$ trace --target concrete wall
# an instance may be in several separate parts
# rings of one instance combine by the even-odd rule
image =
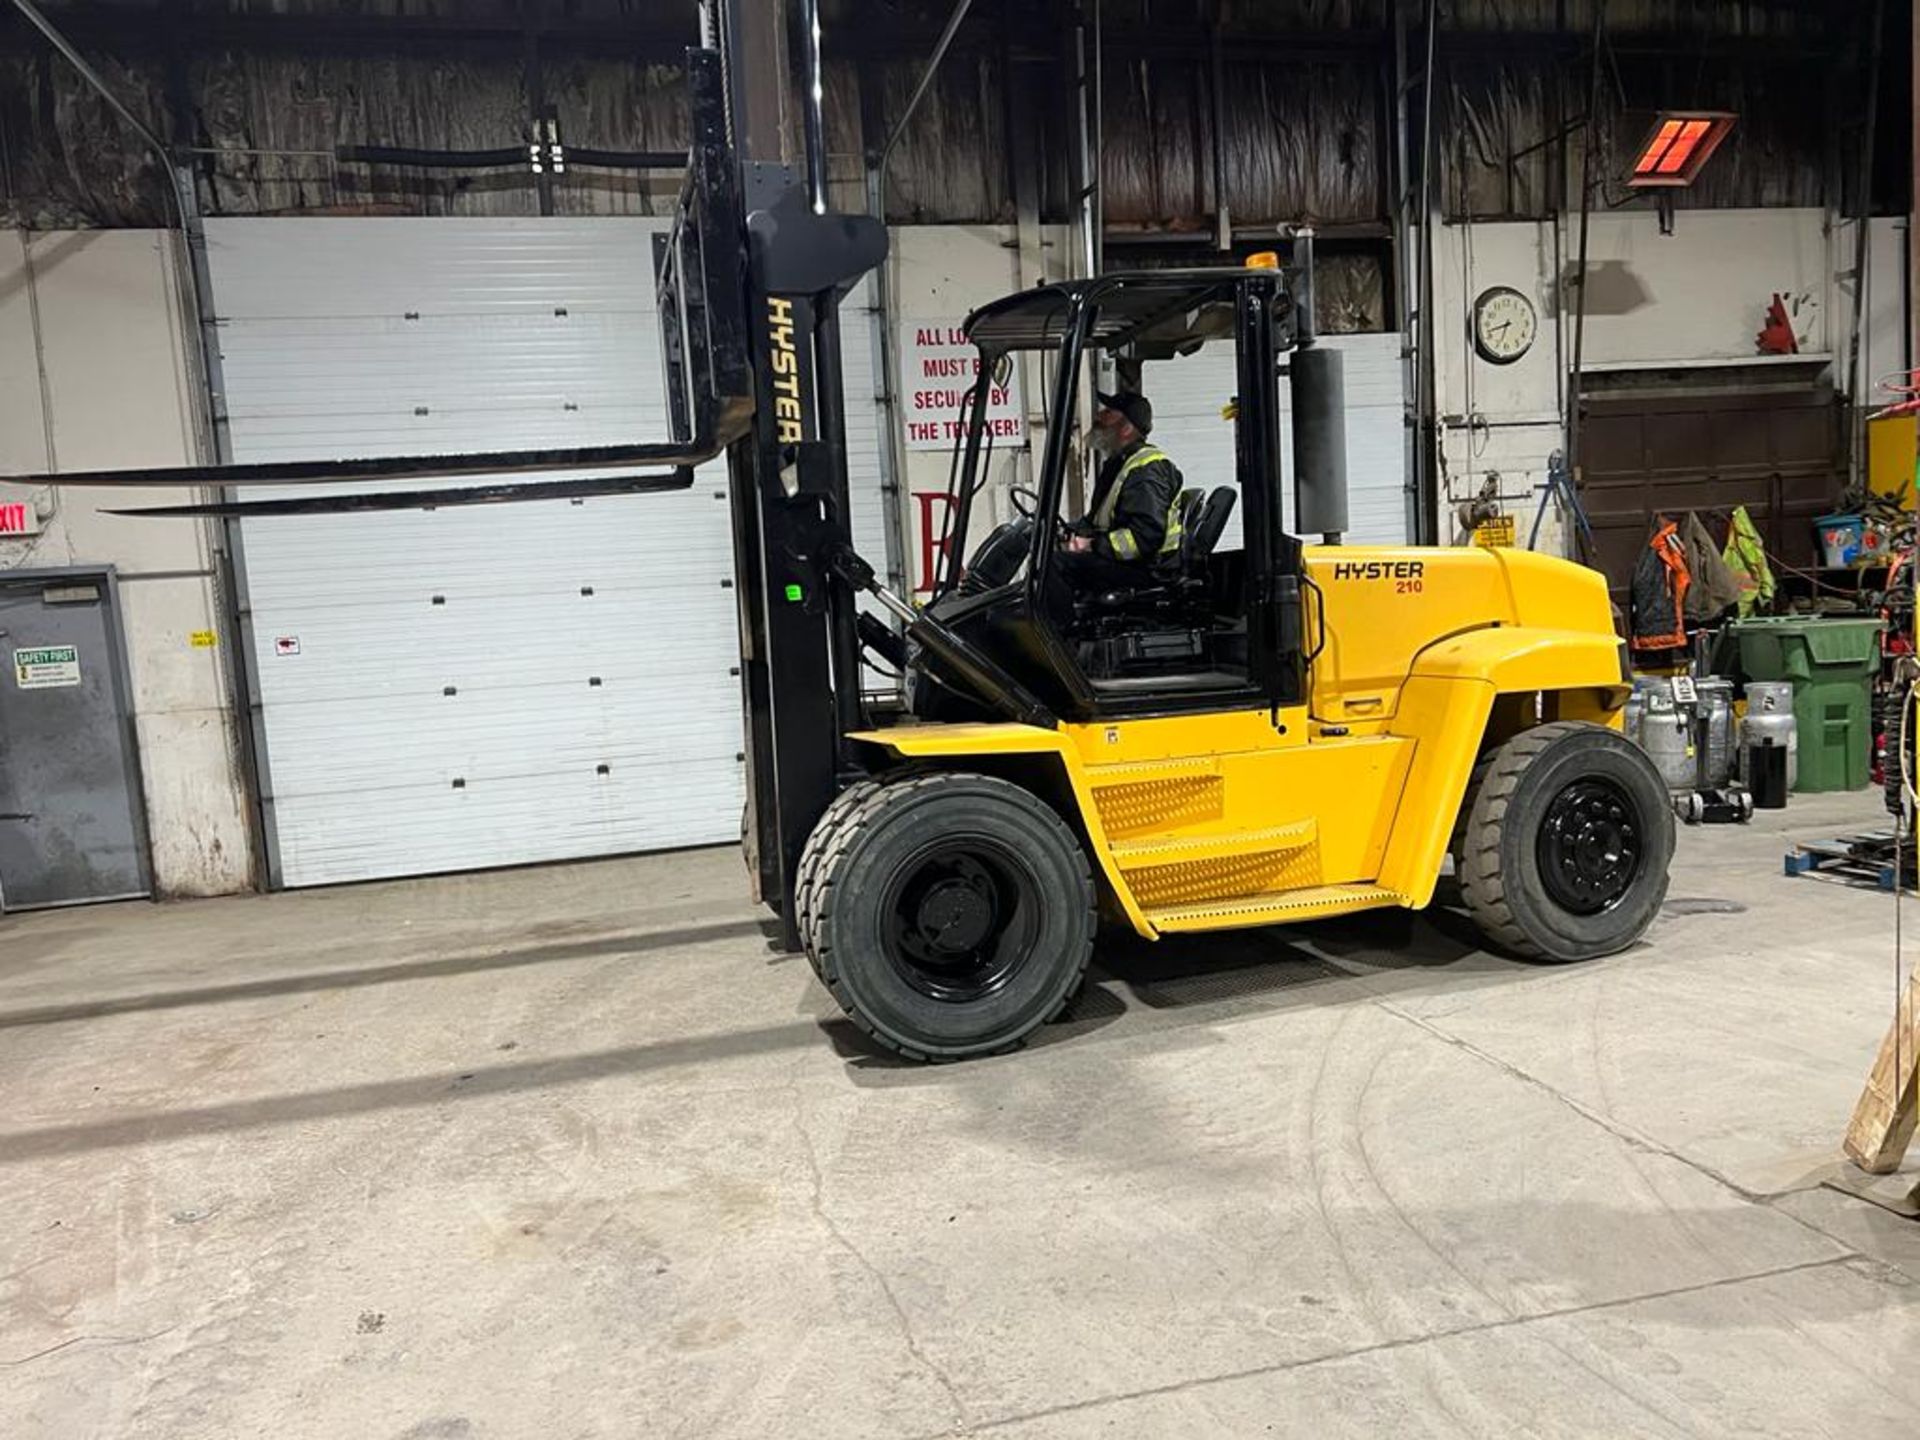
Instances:
[[[25,538],[0,537],[0,569],[56,567],[73,563],[112,563],[119,573],[156,887],[162,895],[202,895],[244,890],[250,881],[250,848],[235,729],[222,668],[229,638],[218,619],[208,529],[201,522],[128,519],[102,513],[110,505],[180,502],[188,492],[158,489],[98,494],[71,490],[35,492],[4,484],[6,474],[191,463],[195,447],[182,347],[185,334],[172,286],[168,237],[157,232],[122,230],[27,235],[0,230],[0,498],[28,499],[41,514],[41,533]]]
[[[1828,377],[1844,393],[1852,313],[1853,231],[1817,209],[1679,211],[1673,235],[1662,236],[1653,212],[1596,213],[1590,222],[1588,298],[1583,364],[1589,370],[1752,363],[1768,303],[1776,292],[1786,303],[1802,356],[1829,361]],[[1570,216],[1557,230],[1553,222],[1450,225],[1438,233],[1435,251],[1437,315],[1436,388],[1443,428],[1444,510],[1476,495],[1493,472],[1504,507],[1517,516],[1523,545],[1539,506],[1549,453],[1564,446],[1564,380],[1572,364],[1574,292],[1558,283],[1574,267],[1578,221]],[[1902,254],[1905,221],[1875,221],[1870,229],[1869,300],[1861,374],[1870,379],[1904,364]],[[1491,285],[1510,285],[1533,299],[1541,326],[1532,351],[1511,366],[1490,365],[1473,351],[1470,329],[1472,299]],[[1555,514],[1548,514],[1538,548],[1559,552],[1562,543]],[[1450,514],[1443,514],[1443,531],[1454,531]]]

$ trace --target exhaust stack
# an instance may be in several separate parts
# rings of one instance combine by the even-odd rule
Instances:
[[[1294,235],[1292,286],[1296,319],[1296,347],[1289,358],[1294,462],[1294,529],[1303,536],[1318,534],[1325,544],[1339,544],[1349,526],[1348,493],[1344,427],[1345,415],[1343,355],[1319,345],[1314,314],[1313,231],[1303,226]]]

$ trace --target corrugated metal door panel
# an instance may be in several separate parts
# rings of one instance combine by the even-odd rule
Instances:
[[[1406,544],[1403,378],[1400,335],[1391,333],[1326,337],[1322,343],[1343,352],[1350,523],[1347,540],[1354,544]],[[1156,409],[1154,439],[1176,461],[1188,486],[1209,489],[1234,484],[1234,426],[1221,419],[1221,410],[1236,391],[1235,357],[1231,345],[1215,343],[1187,357],[1143,366],[1143,388]],[[1291,522],[1292,472],[1289,389],[1280,385],[1283,433],[1283,512]],[[1241,510],[1237,507],[1220,544],[1224,550],[1242,545]]]
[[[730,752],[723,763],[696,760],[645,773],[547,772],[500,777],[465,788],[430,784],[313,798],[304,809],[310,822],[281,837],[282,865],[321,877],[303,883],[359,878],[354,857],[391,848],[390,816],[406,814],[410,873],[429,874],[473,868],[474,853],[512,853],[534,834],[563,855],[583,856],[712,843],[710,818],[693,813],[681,802],[687,791],[721,792],[740,768]]]
[[[576,311],[607,309],[652,312],[654,283],[650,232],[665,229],[665,220],[557,217],[467,218],[368,217],[350,219],[215,220],[208,223],[210,262],[221,268],[218,308],[222,315],[319,319],[404,317],[408,312],[499,317],[549,314],[559,304]]]
[[[688,493],[437,512],[245,521],[243,547],[277,865],[283,883],[300,885],[595,855],[733,839],[741,801],[737,628],[724,464],[711,465]],[[661,435],[665,426],[652,293],[650,219],[485,220],[214,220],[208,228],[236,459],[259,460],[612,443]],[[849,448],[858,543],[882,554],[876,419],[858,345],[848,347]]]

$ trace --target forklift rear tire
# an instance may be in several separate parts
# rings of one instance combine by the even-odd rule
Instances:
[[[796,901],[802,939],[816,973],[852,1021],[881,1045],[911,1059],[948,1060],[995,1053],[1013,1048],[1062,1010],[1084,979],[1095,929],[1094,889],[1086,854],[1074,833],[1051,807],[1023,788],[998,778],[965,773],[937,773],[850,788],[825,814],[802,855]]]
[[[1499,947],[1524,958],[1565,964],[1615,953],[1637,942],[1657,915],[1666,895],[1674,838],[1674,818],[1665,784],[1645,753],[1612,729],[1580,722],[1556,722],[1525,731],[1487,754],[1476,771],[1461,856],[1461,887],[1468,911],[1482,932]]]

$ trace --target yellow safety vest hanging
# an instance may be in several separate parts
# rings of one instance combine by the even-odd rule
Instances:
[[[1108,534],[1109,543],[1117,555],[1126,560],[1137,559],[1137,543],[1129,529],[1111,530],[1110,526],[1127,478],[1136,469],[1168,458],[1163,452],[1152,446],[1144,446],[1124,462],[1093,518],[1096,527]],[[1183,532],[1180,494],[1176,492],[1167,512],[1165,536],[1157,554],[1164,557],[1178,551]]]

